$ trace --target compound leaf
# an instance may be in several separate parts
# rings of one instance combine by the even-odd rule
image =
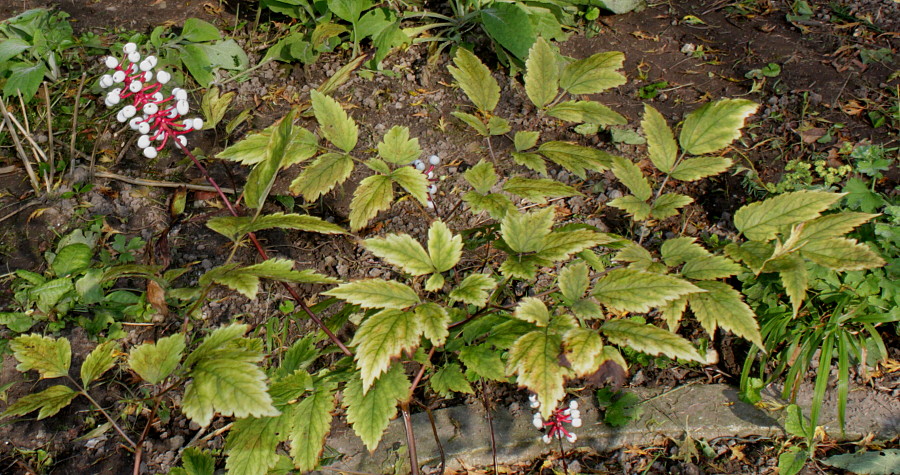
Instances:
[[[409,287],[402,283],[391,280],[367,279],[342,284],[335,288],[325,292],[323,294],[339,298],[365,308],[383,308],[404,309],[420,302],[418,295]]]
[[[420,337],[424,330],[420,321],[413,312],[394,309],[385,309],[367,318],[357,330],[350,346],[357,346],[356,359],[363,385],[363,392],[367,392],[376,379],[389,368],[393,357],[399,356],[402,351],[411,350],[418,346]]]
[[[436,271],[431,259],[420,243],[407,234],[390,234],[384,237],[367,239],[363,242],[363,246],[378,257],[393,265],[400,267],[403,271],[414,276],[427,274]]]
[[[639,323],[631,320],[618,319],[605,322],[599,330],[612,342],[620,346],[625,346],[652,355],[665,355],[671,358],[679,358],[690,361],[701,362],[705,361],[689,341],[675,334],[652,325]]]
[[[758,104],[745,99],[723,99],[703,105],[686,116],[679,138],[679,142],[683,150],[694,155],[700,155],[718,151],[726,147],[734,140],[740,137],[740,131],[744,124],[744,120],[758,109]]]
[[[393,126],[384,136],[381,142],[377,144],[378,155],[386,161],[398,165],[406,165],[419,158],[422,152],[417,138],[410,139],[409,128],[401,126]]]
[[[24,415],[39,409],[37,420],[40,420],[54,415],[69,404],[79,393],[69,387],[61,385],[54,385],[38,393],[29,394],[20,398],[9,406],[0,416],[4,418],[11,416]]]
[[[358,139],[358,126],[336,100],[313,89],[311,96],[312,108],[323,136],[337,147],[347,153],[351,152],[356,146]]]
[[[510,350],[507,366],[507,375],[518,375],[517,381],[520,386],[526,387],[537,394],[541,407],[542,415],[547,419],[559,402],[565,396],[564,379],[568,372],[566,368],[559,365],[559,357],[561,349],[561,339],[558,335],[550,334],[543,330],[529,332],[518,339]]]
[[[664,173],[671,173],[677,159],[678,149],[674,136],[665,119],[657,110],[648,104],[644,105],[644,115],[641,123],[647,142],[648,155],[651,161],[657,169]]]
[[[741,298],[741,294],[729,285],[722,282],[708,281],[699,281],[696,285],[707,292],[693,294],[688,297],[689,304],[695,316],[711,336],[717,327],[721,327],[756,344],[760,348],[764,348],[755,315],[751,309]]]
[[[64,338],[57,339],[33,333],[29,335],[22,335],[12,340],[9,344],[14,356],[20,362],[15,368],[21,372],[36,370],[40,375],[41,379],[46,379],[67,376],[71,362],[71,347],[69,341]]]
[[[458,48],[453,60],[455,66],[448,66],[448,70],[463,90],[466,95],[481,112],[492,112],[500,100],[500,87],[496,80],[492,77],[489,69],[470,51],[464,48]]]
[[[309,201],[314,201],[348,178],[353,170],[354,166],[353,158],[348,155],[339,153],[326,153],[319,156],[294,179],[290,185],[290,191],[295,194],[300,194]]]
[[[479,307],[484,306],[490,296],[489,292],[496,288],[497,282],[486,274],[470,274],[455,288],[450,292],[449,297],[451,302],[461,302]]]
[[[128,364],[141,378],[151,384],[158,384],[171,374],[181,360],[185,345],[184,335],[179,334],[161,338],[154,343],[145,343],[132,348],[129,353]]]
[[[252,417],[276,416],[281,413],[272,405],[272,400],[267,390],[265,373],[247,358],[233,358],[231,354],[238,350],[219,350],[200,360],[193,365],[189,375],[193,378],[186,387],[182,404],[184,414],[202,427],[207,427],[216,411],[228,417],[232,415],[238,418]],[[255,360],[262,359],[260,354]]]
[[[734,224],[736,228],[752,241],[767,241],[773,239],[777,233],[789,230],[791,226],[817,217],[832,204],[841,198],[843,194],[818,191],[809,191],[805,190],[783,194],[758,202],[752,203],[741,208],[734,214]]]
[[[403,371],[402,365],[397,364],[377,380],[368,391],[364,391],[362,380],[356,377],[352,378],[344,390],[344,399],[347,410],[347,420],[364,443],[369,451],[374,451],[390,421],[396,415],[398,402],[408,396],[410,383]]]
[[[591,293],[603,304],[616,309],[642,313],[649,311],[651,307],[660,306],[683,295],[703,291],[688,281],[671,276],[629,269],[616,269],[611,271],[598,281]]]

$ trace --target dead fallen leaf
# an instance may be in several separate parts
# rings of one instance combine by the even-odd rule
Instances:
[[[808,144],[813,143],[826,134],[827,130],[823,128],[813,128],[797,131],[801,138],[804,143]]]
[[[147,300],[158,313],[164,317],[168,316],[169,310],[165,300],[165,291],[155,280],[147,280]]]

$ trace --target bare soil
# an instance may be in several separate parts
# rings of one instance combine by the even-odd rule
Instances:
[[[897,129],[875,128],[854,105],[881,102],[897,84],[896,63],[862,63],[858,50],[888,48],[896,55],[900,34],[900,3],[888,0],[842,0],[836,3],[881,28],[882,32],[833,17],[824,1],[817,7],[820,14],[798,28],[785,20],[791,1],[734,2],[703,0],[657,4],[639,13],[602,17],[593,33],[577,33],[559,48],[565,54],[579,59],[601,51],[624,51],[627,84],[594,98],[627,117],[635,131],[643,109],[642,88],[661,80],[668,83],[651,102],[673,125],[701,103],[717,97],[747,97],[762,104],[735,156],[742,166],[757,171],[762,180],[777,181],[787,160],[819,152],[841,165],[837,150],[843,142],[897,145]],[[18,167],[0,177],[0,263],[6,272],[21,268],[41,271],[44,253],[58,237],[98,214],[117,232],[156,243],[164,235],[167,246],[162,256],[173,267],[189,267],[187,282],[222,262],[228,242],[205,227],[205,220],[224,212],[208,193],[192,192],[188,201],[191,217],[172,229],[166,206],[170,191],[82,173],[78,176],[95,184],[94,190],[73,199],[29,198],[26,174]],[[361,149],[369,148],[393,125],[407,125],[427,155],[438,154],[443,160],[435,212],[456,229],[473,228],[487,220],[453,212],[464,184],[460,173],[486,156],[504,157],[513,146],[506,137],[494,137],[489,148],[449,114],[467,102],[446,71],[447,55],[431,60],[425,47],[417,46],[392,53],[384,63],[389,75],[350,79],[334,96],[355,107],[349,111],[360,126]],[[52,453],[56,463],[45,473],[131,473],[132,456],[111,433],[88,439],[79,438],[102,421],[81,399],[48,420],[21,419],[0,424],[0,473],[21,474],[36,472],[20,451],[41,448]],[[0,20],[38,6],[55,6],[71,15],[77,32],[141,31],[195,17],[227,26],[244,17],[255,2],[238,2],[230,6],[214,2],[159,0],[69,0],[63,1],[11,0],[0,3]],[[331,54],[309,67],[271,63],[255,71],[246,81],[226,83],[222,91],[237,91],[237,98],[225,122],[244,108],[253,109],[252,123],[234,135],[265,127],[299,103],[349,58]],[[280,231],[261,234],[272,257],[286,257],[338,278],[391,277],[394,271],[356,245],[352,239]],[[578,461],[583,472],[703,473],[708,470],[736,473],[774,473],[772,448],[726,440],[713,449],[729,459],[702,469],[689,460],[674,465],[651,458],[628,453],[586,455]],[[669,233],[734,235],[730,215],[749,199],[742,176],[725,174],[681,190],[697,200],[683,213],[689,220],[665,222]],[[497,72],[503,94],[498,114],[511,119],[514,127],[541,130],[542,139],[571,140],[630,157],[645,156],[644,146],[613,143],[606,132],[587,138],[537,115],[519,81]],[[611,175],[593,174],[585,181],[560,170],[552,176],[585,192],[586,196],[557,201],[563,217],[614,232],[628,232],[628,220],[603,204],[624,191]],[[116,153],[100,168],[124,176],[176,182],[202,182],[199,175],[182,157],[170,156],[148,162],[124,136],[106,132],[96,139]],[[147,442],[144,473],[165,472],[178,463],[178,451],[199,432],[175,412],[167,422],[154,425]],[[719,337],[721,363],[702,372],[648,367],[633,374],[631,384],[676,385],[691,377],[734,381],[742,363],[742,350]],[[206,307],[209,326],[239,317],[255,326],[266,322],[286,296],[273,285],[254,302],[222,292]],[[429,212],[409,200],[381,214],[361,236],[374,235],[390,230],[422,237]],[[346,224],[352,183],[307,206],[311,214]],[[8,394],[9,402],[48,385],[17,373],[10,355],[4,355],[0,383],[19,381]],[[207,166],[223,185],[239,189],[246,171],[236,164],[210,159]],[[198,133],[191,141],[212,157],[227,144],[224,131]],[[754,93],[745,72],[777,62],[783,70]],[[150,328],[136,327],[125,344],[136,343],[168,332],[181,321],[162,321]],[[111,385],[94,396],[105,406],[133,396],[125,386]],[[81,359],[94,344],[80,328],[65,331]],[[898,397],[897,378],[887,374],[873,386]],[[20,165],[12,149],[0,149],[0,167]],[[845,125],[828,144],[815,142],[835,122]],[[123,420],[126,429],[138,434],[144,421],[132,414]],[[265,54],[261,44],[248,47],[252,63]],[[272,193],[287,194],[290,170]],[[544,474],[543,468],[524,463],[515,470]],[[224,435],[208,439],[206,447],[221,449]],[[525,171],[507,160],[499,172]],[[0,302],[9,299],[9,290],[0,282]],[[252,21],[235,32],[239,38],[254,26]],[[897,339],[893,337],[891,353],[898,359]],[[220,419],[206,433],[226,425]],[[305,321],[291,331],[305,332]]]

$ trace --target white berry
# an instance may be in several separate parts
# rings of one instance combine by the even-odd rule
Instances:
[[[129,54],[136,51],[137,47],[136,43],[130,42],[126,44],[125,44],[123,48],[123,52],[127,54]]]
[[[139,52],[135,51],[128,53],[128,60],[132,63],[137,63],[141,60],[141,56]]]
[[[202,119],[198,118],[194,118],[193,121],[193,127],[195,130],[199,130],[203,128],[204,123]]]
[[[132,93],[136,93],[140,92],[143,86],[143,84],[139,81],[134,81],[129,84],[128,88]]]
[[[165,71],[158,71],[156,76],[157,80],[160,84],[165,84],[169,82],[171,78],[171,74]]]
[[[150,146],[151,144],[151,140],[149,136],[145,134],[141,135],[138,139],[137,144],[139,148],[144,149]]]
[[[113,69],[117,67],[119,63],[117,59],[118,58],[116,58],[112,56],[107,56],[105,59],[105,64],[109,69]]]
[[[437,155],[433,155],[429,157],[429,163],[432,165],[437,165],[440,163],[440,159]]]
[[[143,149],[143,155],[147,158],[151,159],[156,158],[156,157],[158,153],[156,149],[153,147],[149,146]]]
[[[124,81],[126,74],[122,71],[117,71],[113,73],[112,78],[115,83],[120,83]]]

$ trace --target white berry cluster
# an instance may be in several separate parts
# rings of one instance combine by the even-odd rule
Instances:
[[[559,439],[565,438],[570,443],[574,443],[577,439],[577,435],[565,428],[564,424],[570,424],[574,429],[582,426],[582,420],[577,401],[572,400],[567,407],[555,409],[548,419],[544,421],[539,411],[534,414],[532,423],[538,429],[546,429],[546,433],[541,437],[544,442],[549,444],[554,438]],[[530,408],[537,409],[541,406],[535,394],[529,396]]]
[[[138,131],[141,135],[137,142],[145,157],[154,159],[170,139],[180,148],[187,145],[186,132],[203,128],[203,121],[199,118],[183,118],[190,110],[187,92],[180,88],[172,88],[167,97],[162,91],[163,86],[171,80],[171,74],[162,70],[154,72],[158,59],[152,55],[142,58],[135,43],[128,43],[123,47],[124,57],[121,61],[113,56],[105,57],[105,64],[112,71],[100,78],[100,86],[105,89],[113,87],[105,97],[105,105],[111,108],[125,103],[115,116],[119,122],[128,123],[131,129]]]
[[[436,155],[432,155],[428,158],[427,162],[417,159],[410,164],[424,174],[429,182],[428,193],[428,200],[427,204],[428,208],[434,208],[433,197],[437,191],[437,183],[438,179],[435,174],[436,167],[441,163],[441,159]]]

